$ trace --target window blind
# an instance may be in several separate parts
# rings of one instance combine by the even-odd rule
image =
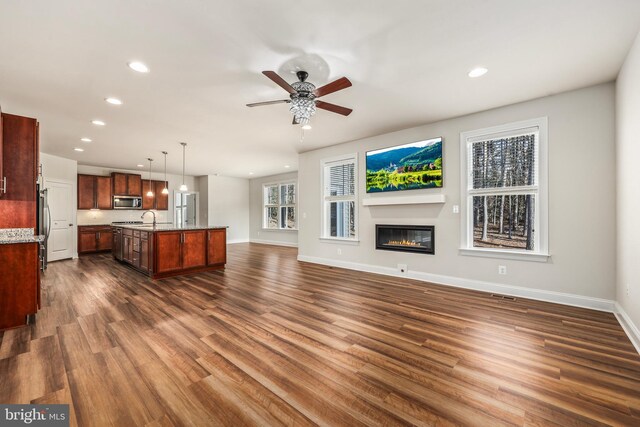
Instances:
[[[328,178],[328,194],[325,196],[350,196],[355,195],[355,164],[351,162],[352,163],[346,163],[327,166]]]

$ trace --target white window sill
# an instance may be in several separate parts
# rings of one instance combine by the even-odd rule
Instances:
[[[297,232],[298,230],[297,228],[293,229],[289,228],[279,229],[281,228],[264,228],[264,227],[260,230],[265,231],[271,231],[275,232],[284,231],[286,232],[295,231]]]
[[[360,241],[357,239],[348,238],[330,237],[321,237],[319,238],[322,242],[326,243],[343,244],[359,245]]]
[[[465,256],[470,256],[494,258],[515,260],[537,262],[547,262],[551,255],[543,253],[532,253],[521,251],[494,249],[466,248],[459,248],[459,254]]]

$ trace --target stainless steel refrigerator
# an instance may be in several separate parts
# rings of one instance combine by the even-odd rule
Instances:
[[[47,249],[51,226],[51,217],[47,197],[47,188],[41,189],[40,183],[38,186],[38,192],[39,198],[38,198],[37,221],[38,229],[36,230],[36,234],[44,236],[44,239],[40,246],[40,260],[41,270],[44,271],[47,267]]]

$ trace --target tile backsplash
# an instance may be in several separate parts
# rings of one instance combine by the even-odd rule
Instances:
[[[152,214],[146,214],[144,220],[140,218],[144,210],[77,210],[77,225],[86,225],[109,224],[115,221],[138,221],[142,220],[146,222],[152,222]],[[169,222],[173,220],[169,215],[168,211],[154,211],[156,214],[156,222]]]

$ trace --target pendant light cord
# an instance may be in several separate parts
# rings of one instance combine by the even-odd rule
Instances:
[[[164,179],[165,177],[164,184],[164,188],[166,191],[168,186],[167,179],[167,154],[169,154],[165,151],[161,152],[164,154]]]

